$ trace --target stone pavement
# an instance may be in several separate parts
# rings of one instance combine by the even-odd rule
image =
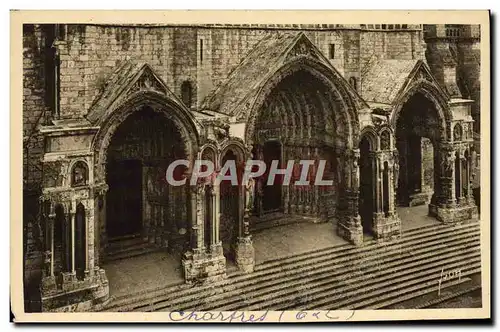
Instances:
[[[176,255],[160,251],[111,262],[103,265],[109,281],[110,296],[120,296],[129,293],[135,293],[142,289],[152,289],[157,287],[184,283],[180,254]]]
[[[432,217],[428,216],[428,205],[419,205],[421,206],[409,207],[397,207],[397,212],[401,220],[402,232],[413,229],[431,225],[439,225],[440,223],[438,220]]]

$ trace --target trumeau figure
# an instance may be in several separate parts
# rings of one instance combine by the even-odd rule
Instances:
[[[255,187],[255,181],[253,177],[249,177],[248,181],[247,181],[245,189],[246,189],[246,203],[245,205],[246,209],[250,210],[251,211],[253,207],[254,203]]]

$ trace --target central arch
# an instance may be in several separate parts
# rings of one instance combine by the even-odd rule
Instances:
[[[341,194],[351,186],[352,171],[349,157],[357,147],[359,132],[359,126],[354,99],[347,82],[331,69],[315,61],[307,59],[301,59],[281,67],[261,88],[247,118],[245,139],[252,147],[253,158],[265,161],[269,169],[272,160],[277,160],[278,168],[285,169],[290,160],[295,161],[290,185],[281,185],[282,177],[276,177],[274,183],[267,186],[267,174],[256,182],[253,209],[253,227],[259,227],[258,222],[266,222],[268,214],[309,216],[324,221],[333,220],[346,205]],[[302,159],[317,161],[309,169],[307,177],[307,185],[293,185],[299,179],[302,169],[297,162]],[[319,160],[324,160],[326,164],[322,179],[331,180],[333,184],[325,186],[314,186]]]

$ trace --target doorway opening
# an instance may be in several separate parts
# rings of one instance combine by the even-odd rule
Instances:
[[[359,211],[363,228],[363,233],[369,236],[373,236],[373,214],[375,206],[374,184],[375,178],[376,180],[373,164],[373,157],[371,151],[371,144],[366,136],[361,139],[360,144],[360,194]]]

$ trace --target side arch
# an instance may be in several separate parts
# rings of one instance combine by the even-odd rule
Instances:
[[[442,141],[447,141],[450,137],[450,124],[453,118],[453,116],[448,105],[448,96],[440,89],[430,82],[423,80],[421,80],[414,83],[400,96],[396,98],[394,109],[391,116],[391,124],[392,128],[397,128],[397,122],[401,114],[401,112],[404,106],[409,99],[418,93],[420,93],[435,106],[438,116]]]
[[[151,107],[153,111],[157,112],[173,123],[178,130],[182,138],[185,149],[185,155],[192,164],[197,155],[200,139],[201,126],[187,109],[173,100],[157,92],[150,91],[146,92],[138,92],[133,94],[124,102],[109,114],[106,118],[101,121],[100,127],[93,140],[91,148],[95,153],[95,174],[96,182],[103,182],[105,179],[105,167],[107,156],[107,151],[113,135],[123,121],[132,114],[139,111],[146,106]]]
[[[379,143],[378,136],[379,136],[375,128],[371,126],[370,126],[363,128],[359,136],[360,143],[363,138],[366,138],[369,143],[371,151],[375,151],[379,149]]]

